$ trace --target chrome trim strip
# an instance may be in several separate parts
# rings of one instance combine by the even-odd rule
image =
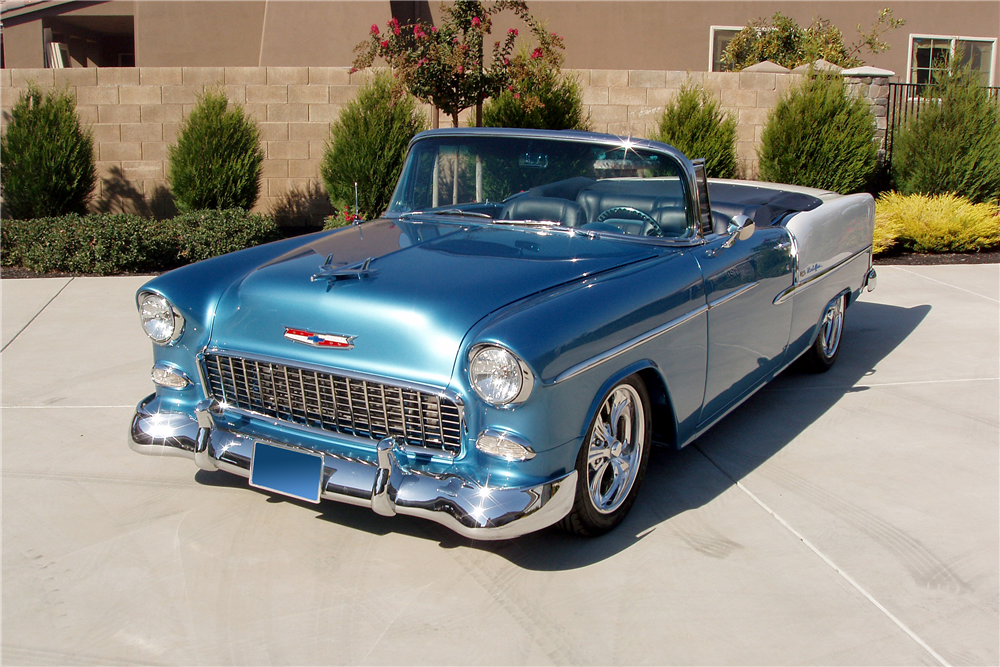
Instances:
[[[667,332],[708,311],[709,305],[703,305],[673,320],[578,364],[564,371],[551,380],[542,384],[554,385],[569,379],[631,350],[638,346],[651,340]]]
[[[792,286],[784,290],[775,297],[773,304],[778,305],[782,303],[799,291],[803,291],[816,284],[817,280],[841,268],[873,248],[869,245],[846,258],[834,265],[816,274],[801,282],[795,280]]]
[[[718,307],[756,287],[759,283],[758,281],[754,281],[730,293],[711,302],[709,302],[707,307],[710,309]]]

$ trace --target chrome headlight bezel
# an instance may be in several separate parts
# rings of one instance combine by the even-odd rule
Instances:
[[[173,304],[165,296],[152,292],[143,292],[138,295],[137,302],[141,325],[147,336],[155,343],[159,345],[169,345],[178,339],[184,331],[185,320]],[[154,333],[157,329],[150,326],[154,321],[165,324],[164,330],[158,334]]]
[[[495,407],[510,407],[524,402],[530,395],[534,385],[534,375],[524,361],[517,355],[505,347],[494,343],[483,343],[473,346],[468,352],[468,378],[472,389],[481,400]],[[501,394],[489,395],[477,380],[477,361],[481,360],[485,354],[499,355],[500,359],[512,370],[510,379],[516,380],[509,389]]]

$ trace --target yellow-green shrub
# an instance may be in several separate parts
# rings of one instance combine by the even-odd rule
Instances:
[[[974,252],[1000,247],[1000,205],[993,203],[975,204],[964,198],[949,194],[935,196],[911,195],[890,192],[881,195],[877,201],[873,253],[880,254],[895,249],[929,253],[958,252]]]

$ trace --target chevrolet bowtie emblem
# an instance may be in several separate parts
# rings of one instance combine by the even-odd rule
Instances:
[[[293,341],[317,347],[325,347],[343,349],[353,349],[353,340],[357,337],[333,334],[316,333],[308,331],[286,327],[284,333],[284,337]]]

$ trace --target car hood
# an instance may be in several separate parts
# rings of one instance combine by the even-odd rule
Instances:
[[[662,248],[554,231],[493,226],[378,220],[319,237],[251,271],[227,290],[217,306],[210,348],[405,380],[441,387],[448,385],[462,340],[476,322],[507,305],[559,285],[662,254]],[[286,327],[308,334],[341,335],[351,346],[314,346],[286,338]],[[345,275],[323,275],[346,267]],[[358,265],[370,259],[366,272]]]

